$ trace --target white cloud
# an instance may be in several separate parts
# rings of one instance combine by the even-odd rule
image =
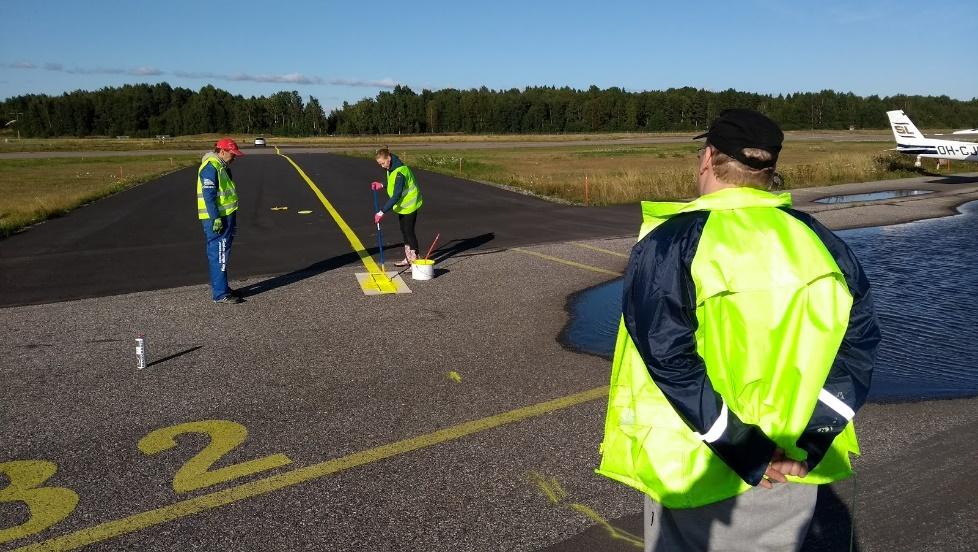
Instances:
[[[153,67],[143,66],[128,70],[128,74],[138,76],[151,76],[162,75],[165,73],[161,70]]]
[[[386,79],[374,80],[346,79],[335,79],[328,81],[329,84],[345,86],[360,87],[393,88],[400,83],[391,78],[384,78]]]
[[[69,74],[105,74],[114,75],[123,74],[135,76],[153,76],[166,74],[162,70],[149,66],[143,66],[132,68],[111,68],[98,66],[94,68],[82,68],[76,67],[70,68],[66,68],[63,64],[54,62],[48,62],[43,65],[44,70],[55,72],[61,72]],[[32,69],[36,67],[33,63],[27,62],[18,62],[9,66],[22,69]]]
[[[172,75],[180,78],[197,79],[218,79],[222,80],[226,77],[213,73],[207,72],[195,72],[179,71],[173,71]]]
[[[323,78],[306,76],[299,73],[292,73],[279,75],[269,74],[263,74],[253,75],[242,73],[236,73],[223,77],[227,80],[266,83],[275,83],[298,84],[308,85],[311,84],[323,84]]]
[[[321,77],[305,75],[300,73],[272,74],[261,74],[253,75],[245,73],[235,73],[230,75],[222,75],[208,74],[205,78],[211,78],[242,82],[275,83],[309,85],[320,85],[324,84],[341,86],[379,88],[393,88],[400,83],[391,78],[376,80],[339,78],[325,79]]]
[[[199,80],[220,80],[238,82],[272,83],[302,85],[330,85],[369,88],[382,88],[391,89],[401,83],[392,78],[374,79],[346,78],[325,78],[296,72],[281,74],[260,74],[238,73],[226,74],[177,70],[169,72],[150,66],[142,66],[131,68],[118,68],[97,66],[93,68],[67,67],[60,63],[48,62],[43,65],[44,70],[71,74],[153,76],[171,75],[180,78]],[[5,64],[8,68],[31,69],[38,68],[35,64],[25,61]]]

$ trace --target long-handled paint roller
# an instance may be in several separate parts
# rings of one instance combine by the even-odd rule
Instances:
[[[381,267],[381,274],[384,280],[387,280],[387,274],[385,268],[382,229],[380,222],[377,222],[377,240],[379,251],[379,255]],[[374,213],[379,212],[379,207],[377,190],[373,189]],[[372,275],[375,279],[377,275]]]

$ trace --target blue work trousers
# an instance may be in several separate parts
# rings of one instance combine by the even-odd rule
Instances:
[[[230,294],[231,290],[228,284],[227,271],[227,264],[231,247],[236,229],[236,217],[235,213],[222,217],[224,224],[221,232],[213,232],[213,219],[201,220],[206,239],[206,250],[209,266],[210,279],[213,299],[217,301]]]

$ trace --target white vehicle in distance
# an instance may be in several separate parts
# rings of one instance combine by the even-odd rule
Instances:
[[[254,141],[254,146],[257,147],[265,147],[266,145],[266,141],[264,137],[256,137]]]

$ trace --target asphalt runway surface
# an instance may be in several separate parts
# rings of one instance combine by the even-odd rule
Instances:
[[[244,305],[214,305],[209,299],[201,233],[194,216],[193,173],[185,171],[109,198],[0,242],[0,270],[14,269],[36,281],[22,284],[0,316],[0,483],[0,549],[183,550],[634,551],[641,534],[641,495],[596,474],[609,368],[607,360],[566,350],[556,339],[567,320],[567,296],[619,275],[634,237],[638,224],[638,208],[584,209],[556,205],[487,186],[421,173],[427,216],[419,220],[423,241],[443,232],[438,277],[426,283],[407,279],[412,294],[367,297],[353,279],[363,267],[309,188],[282,157],[253,156],[234,166],[243,202],[242,225],[231,261],[236,286],[250,293]],[[864,455],[857,460],[858,489],[850,481],[824,488],[806,550],[847,550],[853,526],[858,550],[973,550],[978,534],[975,484],[959,468],[969,462],[978,425],[975,399],[896,405],[869,405],[857,416]],[[367,161],[316,155],[293,156],[368,245],[372,239],[372,199],[365,185],[384,173]],[[978,197],[974,182],[953,181],[931,198],[820,212],[835,228],[891,215],[911,219],[952,213],[954,204]],[[133,336],[146,334],[149,366],[135,370]],[[856,193],[888,183],[849,187]],[[70,278],[44,273],[71,269]],[[802,191],[809,200],[825,192]],[[84,299],[58,302],[61,294]]]
[[[195,214],[195,169],[185,169],[81,208],[69,216],[48,221],[0,242],[0,306],[32,304],[166,288],[208,282],[203,233]],[[233,278],[273,274],[299,278],[359,261],[313,192],[287,160],[277,155],[247,155],[234,162],[232,170],[239,194],[238,230],[231,253],[230,271]],[[566,206],[443,175],[417,171],[426,202],[418,220],[418,235],[424,249],[439,232],[442,256],[472,249],[499,249],[523,244],[631,234],[641,218],[635,206],[592,208]],[[327,154],[296,154],[290,156],[319,187],[372,253],[376,253],[376,232],[372,219],[375,210],[369,183],[386,177],[384,171],[371,161]],[[383,224],[388,259],[397,258],[401,238],[395,214],[388,214]]]

